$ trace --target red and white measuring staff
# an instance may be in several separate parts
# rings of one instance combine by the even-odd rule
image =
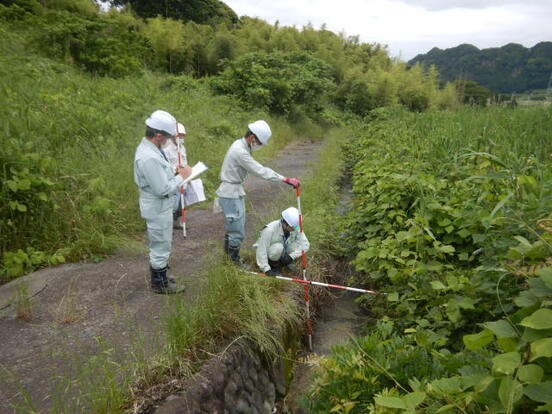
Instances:
[[[308,338],[309,347],[309,351],[313,351],[312,342],[312,322],[310,316],[310,299],[309,290],[310,286],[307,282],[304,286],[305,292],[306,314],[307,321],[306,322],[307,326],[306,326]],[[302,215],[300,198],[301,190],[299,184],[296,188],[297,206],[299,217],[300,232],[303,233],[303,219]],[[306,257],[306,253],[303,248],[301,252],[302,262],[302,270],[303,280],[305,283],[307,280],[306,275],[307,261]],[[300,233],[300,235],[299,240],[302,240]]]
[[[363,289],[339,285],[307,280],[288,277],[278,275],[274,276],[270,276],[259,272],[247,271],[247,273],[254,274],[261,276],[271,277],[273,278],[304,284],[319,286],[324,287],[344,290],[356,292],[360,293],[364,293],[376,295],[385,295],[385,293]]]
[[[187,210],[186,210],[184,201],[185,189],[186,184],[182,184],[180,188],[180,193],[181,215],[181,221],[182,225],[183,237],[187,237],[186,224],[187,219],[186,214],[187,216]],[[183,148],[182,143],[182,139],[177,137],[177,143],[178,161],[181,168],[183,167],[183,159],[182,152]]]

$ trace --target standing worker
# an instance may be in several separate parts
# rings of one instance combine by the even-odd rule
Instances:
[[[273,221],[265,226],[261,231],[259,238],[253,247],[256,248],[256,262],[262,272],[270,276],[274,276],[279,274],[281,269],[285,267],[293,271],[293,261],[309,250],[310,245],[305,233],[300,231],[300,221],[298,208],[290,207],[281,212],[281,219]]]
[[[177,121],[170,113],[158,109],[145,121],[146,127],[146,133],[135,153],[134,168],[134,179],[139,189],[139,201],[141,216],[146,220],[150,254],[151,289],[157,293],[167,294],[178,292],[174,278],[167,278],[168,263],[171,251],[172,241],[173,212],[174,196],[181,184],[191,173],[191,168],[187,166],[177,168],[176,175],[162,148],[168,139],[177,134]]]
[[[226,232],[224,244],[224,250],[235,263],[240,264],[240,247],[245,235],[245,193],[243,184],[249,172],[268,181],[278,182],[282,181],[296,188],[301,184],[297,178],[288,178],[281,175],[269,168],[263,166],[253,158],[251,154],[252,150],[258,149],[267,144],[272,134],[269,125],[263,120],[258,120],[248,125],[248,129],[244,137],[235,141],[230,147],[225,156],[220,175],[221,183],[216,193],[218,197],[218,202],[223,211],[224,215]]]
[[[179,122],[177,124],[177,134],[166,141],[166,143],[162,148],[169,161],[174,171],[176,172],[179,166],[179,157],[178,148],[181,147],[182,157],[182,166],[188,165],[186,149],[185,150],[184,141],[186,137],[186,131],[184,125]],[[173,228],[182,229],[182,223],[179,219],[182,214],[181,197],[178,191],[175,195],[173,209]]]

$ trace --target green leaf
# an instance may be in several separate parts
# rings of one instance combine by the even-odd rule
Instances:
[[[552,328],[552,309],[539,309],[530,316],[523,319],[520,324],[534,329],[548,329]]]
[[[552,288],[549,288],[541,278],[532,278],[528,280],[528,283],[531,289],[530,290],[532,294],[539,298],[544,298],[548,297],[552,295]]]
[[[492,322],[487,322],[483,324],[484,327],[491,330],[497,338],[508,338],[517,337],[517,333],[508,321],[504,320],[499,320]]]
[[[517,350],[519,346],[519,342],[517,339],[513,338],[499,338],[497,341],[499,345],[503,352],[513,352]]]
[[[417,406],[423,402],[426,396],[427,395],[423,392],[411,392],[413,393],[406,394],[403,398],[405,402],[407,409],[411,410],[415,410],[416,406]]]
[[[523,395],[523,390],[522,386],[519,382],[515,380],[510,377],[502,378],[499,388],[498,395],[499,393],[499,398],[503,405],[506,409],[506,412],[511,412],[514,405]]]
[[[552,288],[552,268],[548,267],[549,268],[544,268],[540,270],[539,270],[538,274],[541,279],[543,280],[547,287]]]
[[[21,212],[26,212],[27,210],[27,206],[23,204],[19,203],[17,205],[17,210]]]
[[[528,307],[532,306],[538,302],[538,298],[530,291],[522,291],[518,297],[514,299],[515,304],[520,307]]]
[[[48,201],[48,197],[45,192],[40,192],[36,194],[36,196],[39,200],[44,201]]]
[[[466,229],[463,229],[457,232],[457,234],[461,237],[465,239],[466,238],[472,234]]]
[[[531,343],[531,361],[532,361],[540,357],[552,357],[552,338],[544,338]]]
[[[19,189],[24,190],[30,190],[31,186],[31,183],[29,179],[20,179],[18,185]]]
[[[517,352],[509,352],[507,353],[498,355],[492,359],[493,363],[493,371],[500,374],[508,375],[512,375],[521,362],[521,355]]]
[[[17,181],[11,180],[7,180],[6,183],[9,189],[13,192],[17,192],[18,190],[18,186]]]
[[[552,337],[552,329],[544,330],[537,330],[529,328],[525,328],[524,332],[521,339],[526,342],[534,342],[540,339],[549,338],[547,337]]]
[[[534,364],[529,364],[521,367],[518,372],[518,379],[525,383],[539,383],[542,379],[544,372],[543,368],[538,365]]]
[[[433,289],[436,290],[443,290],[448,288],[440,281],[431,281],[430,283]]]
[[[440,247],[439,246],[439,250],[444,253],[453,253],[455,252],[455,248],[451,245],[444,245]]]
[[[488,329],[486,329],[481,332],[476,334],[468,335],[464,335],[463,338],[464,345],[471,350],[476,350],[480,349],[484,347],[493,341],[494,335],[492,331]]]
[[[390,408],[407,409],[405,401],[404,402],[402,398],[394,397],[375,397],[375,403],[378,405]]]
[[[398,292],[393,292],[387,295],[387,300],[390,302],[397,302],[399,300],[399,296]]]
[[[457,297],[458,305],[460,308],[465,309],[475,309],[474,306],[475,301],[472,299],[471,298],[462,296],[463,297]]]
[[[495,215],[507,202],[514,194],[513,192],[510,192],[508,195],[499,202],[497,204],[491,213],[490,217],[493,218]]]
[[[524,394],[529,398],[534,401],[548,403],[552,403],[552,381],[548,381],[543,383],[535,384],[531,384],[527,385],[524,389]]]

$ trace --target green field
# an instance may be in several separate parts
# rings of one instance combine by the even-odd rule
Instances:
[[[311,412],[389,413],[393,412],[456,413],[549,411],[552,403],[552,312],[550,308],[552,296],[552,233],[539,226],[539,220],[551,217],[552,195],[552,110],[544,108],[518,109],[488,108],[484,110],[467,108],[456,111],[414,114],[398,110],[375,110],[371,122],[359,125],[357,132],[345,149],[351,173],[354,193],[354,209],[342,220],[336,231],[342,235],[338,243],[339,255],[353,263],[358,271],[355,282],[388,293],[385,297],[364,296],[359,300],[374,320],[366,329],[371,335],[353,340],[349,345],[336,347],[332,356],[321,363],[322,367],[309,399]]]

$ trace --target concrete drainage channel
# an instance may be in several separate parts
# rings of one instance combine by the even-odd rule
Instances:
[[[210,359],[184,386],[185,391],[177,395],[170,396],[155,412],[155,414],[297,414],[307,413],[301,406],[301,400],[312,381],[313,367],[309,360],[329,353],[332,346],[345,342],[357,333],[366,317],[360,316],[360,310],[354,300],[359,294],[340,291],[326,299],[315,325],[314,339],[313,343],[314,355],[309,355],[305,349],[299,349],[304,331],[303,326],[290,328],[282,336],[283,349],[291,350],[290,355],[268,359],[251,343],[243,338],[235,342],[219,356]]]
[[[184,385],[185,392],[176,396],[169,397],[163,405],[155,411],[155,414],[207,414],[224,413],[263,414],[276,413],[276,401],[286,394],[285,365],[283,360],[265,361],[254,345],[244,340],[233,343],[220,357],[213,358],[206,363],[197,374]]]

